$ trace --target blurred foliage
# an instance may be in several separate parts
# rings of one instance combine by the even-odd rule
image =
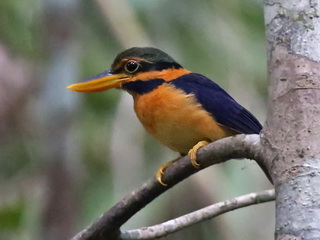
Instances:
[[[0,225],[2,230],[7,231],[12,231],[19,228],[21,226],[22,222],[22,217],[23,209],[25,208],[24,203],[23,201],[16,201],[18,202],[13,202],[13,205],[10,205],[4,208],[0,209]]]
[[[31,58],[39,57],[39,50],[41,50],[40,42],[41,16],[41,0],[34,0],[24,1],[15,0],[11,1],[0,1],[0,37],[2,42],[15,52],[20,55],[25,55]]]
[[[265,42],[262,3],[256,0],[201,0],[197,1],[189,0],[130,0],[125,2],[137,17],[139,25],[143,28],[153,45],[167,52],[186,68],[204,74],[220,84],[261,119],[265,118],[265,104],[267,95]],[[17,114],[8,113],[4,116],[0,115],[0,124],[10,123],[2,135],[6,137],[0,140],[0,178],[2,183],[0,190],[0,239],[41,239],[39,232],[43,223],[41,215],[47,200],[46,168],[49,164],[44,155],[42,132],[39,123],[37,110],[41,95],[52,56],[48,53],[47,34],[52,29],[45,29],[45,5],[49,3],[55,5],[54,1],[37,0],[21,1],[0,1],[0,45],[5,46],[9,53],[7,58],[13,60],[19,59],[28,66],[29,75],[19,79],[26,82],[25,88],[33,91],[11,91],[10,96],[25,94],[23,104],[16,102],[16,106],[9,108]],[[118,103],[122,92],[113,90],[109,92],[82,95],[69,110],[73,114],[70,134],[66,129],[64,134],[71,135],[73,146],[68,150],[77,155],[69,158],[76,159],[65,163],[75,184],[76,200],[75,205],[79,205],[73,233],[92,221],[115,203],[118,199],[113,170],[114,161],[122,161],[110,158],[114,121],[119,107]],[[215,201],[262,189],[268,186],[263,176],[252,162],[245,161],[236,161],[208,169],[177,186],[146,208],[147,214],[142,221],[139,214],[131,221],[135,227],[145,224],[154,224],[205,206]],[[104,17],[100,6],[94,1],[82,0],[77,3],[75,19],[75,30],[72,37],[77,58],[80,80],[108,69],[114,58],[123,48],[113,27]],[[272,204],[237,211],[169,236],[164,239],[214,239],[240,239],[270,239],[273,235],[273,215]],[[146,179],[154,174],[158,166],[174,157],[171,153],[141,131],[142,146],[145,159],[142,163],[145,171],[131,172],[129,167],[124,171],[132,179]],[[10,73],[8,78],[0,77],[0,81],[11,82]],[[126,12],[122,12],[122,17],[126,19]],[[194,196],[190,196],[191,191],[195,192]]]

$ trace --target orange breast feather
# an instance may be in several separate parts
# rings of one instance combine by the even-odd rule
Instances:
[[[165,83],[149,93],[141,95],[133,94],[135,111],[140,121],[149,133],[161,142],[173,150],[185,154],[196,144],[200,141],[205,140],[209,142],[214,141],[228,136],[235,135],[234,131],[218,124],[210,114],[202,108],[200,103],[198,103],[192,94],[186,94],[182,90],[178,89],[171,85]]]

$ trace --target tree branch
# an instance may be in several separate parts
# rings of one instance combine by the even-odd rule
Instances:
[[[161,237],[165,237],[167,235],[178,231],[182,229],[203,221],[208,220],[212,218],[227,212],[252,205],[257,204],[273,201],[275,198],[275,192],[273,188],[269,190],[262,191],[260,192],[247,194],[228,200],[221,202],[216,203],[209,206],[185,215],[156,225],[139,229],[125,231],[121,233],[120,239],[153,239]]]
[[[86,240],[119,239],[121,226],[136,213],[161,194],[169,189],[179,182],[202,169],[214,164],[224,162],[233,158],[244,158],[253,159],[261,163],[262,161],[262,154],[259,135],[245,135],[241,134],[216,141],[198,150],[197,161],[201,166],[198,170],[192,166],[190,158],[188,156],[182,157],[177,161],[170,165],[166,168],[162,180],[169,185],[165,187],[158,183],[155,177],[149,180],[138,189],[132,192],[115,205],[108,211],[102,215],[99,219],[72,238],[72,240]]]

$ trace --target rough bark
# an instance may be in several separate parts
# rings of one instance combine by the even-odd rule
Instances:
[[[201,166],[198,170],[192,166],[190,158],[188,156],[182,157],[177,161],[170,165],[166,168],[162,180],[169,185],[165,187],[159,184],[155,177],[144,184],[138,189],[132,192],[106,212],[95,222],[80,232],[71,239],[74,240],[98,240],[102,239],[115,240],[119,239],[120,235],[120,227],[135,214],[157,197],[184,179],[197,172],[211,165],[220,163],[235,158],[245,158],[254,159],[259,162],[261,161],[261,152],[260,137],[257,135],[238,135],[218,140],[198,150],[197,161]]]
[[[197,223],[199,223],[212,218],[236,209],[266,202],[274,201],[275,197],[274,189],[254,193],[246,194],[232,199],[216,203],[209,206],[193,212],[159,224],[152,226],[133,230],[125,231],[121,233],[121,239],[154,239],[166,236],[169,234],[173,233]]]
[[[286,1],[271,1],[265,0],[265,17],[268,45],[268,58],[270,87],[269,92],[269,106],[266,124],[263,130],[262,141],[265,150],[264,157],[267,161],[265,162],[274,181],[277,196],[276,201],[276,222],[275,239],[320,239],[320,189],[318,185],[320,181],[320,103],[320,32],[319,1],[296,0]]]

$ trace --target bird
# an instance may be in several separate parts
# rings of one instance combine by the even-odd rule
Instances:
[[[67,87],[68,90],[80,92],[97,92],[115,88],[127,91],[133,98],[135,113],[144,127],[152,136],[171,149],[183,155],[189,155],[193,166],[196,168],[200,167],[197,161],[197,151],[203,146],[220,139],[239,134],[259,134],[262,129],[262,125],[247,109],[242,106],[216,83],[203,75],[187,70],[170,56],[161,50],[153,47],[132,47],[118,54],[112,64],[110,69],[87,79],[85,81],[73,84]],[[156,174],[156,178],[161,185],[168,186],[162,180],[163,172],[171,162],[161,166]],[[264,166],[258,163],[267,176],[272,181]]]

